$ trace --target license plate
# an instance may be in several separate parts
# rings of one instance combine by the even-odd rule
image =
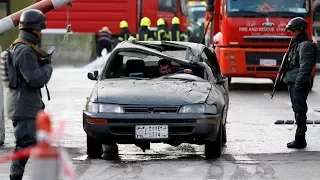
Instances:
[[[136,126],[135,127],[135,135],[136,139],[163,139],[168,138],[168,125],[138,125]]]
[[[276,66],[277,64],[277,60],[275,59],[260,59],[260,65],[263,66]]]

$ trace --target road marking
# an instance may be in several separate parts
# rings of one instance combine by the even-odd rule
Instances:
[[[233,157],[235,161],[243,161],[245,163],[250,164],[254,164],[258,162],[252,159],[247,155],[234,155],[231,157]]]

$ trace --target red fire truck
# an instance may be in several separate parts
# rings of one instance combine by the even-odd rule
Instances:
[[[291,37],[291,33],[286,31],[285,27],[290,19],[299,16],[304,18],[308,23],[307,34],[312,38],[313,19],[312,0],[232,0],[207,0],[207,13],[206,17],[207,23],[213,17],[209,27],[206,39],[207,45],[214,47],[218,58],[223,76],[229,77],[229,83],[232,77],[251,77],[275,79],[278,69],[282,61],[283,56],[287,49]],[[310,81],[312,86],[315,73],[315,68]]]
[[[71,28],[73,32],[96,33],[104,26],[108,27],[114,35],[118,35],[120,31],[119,26],[120,21],[125,20],[128,22],[130,31],[135,34],[139,28],[140,20],[144,17],[148,17],[151,21],[151,25],[150,29],[153,30],[156,28],[156,22],[160,17],[166,20],[170,28],[171,25],[171,19],[175,16],[179,17],[182,29],[186,32],[187,30],[186,16],[187,10],[186,11],[187,0],[103,0],[74,0],[72,3],[69,13]],[[64,29],[67,25],[67,7],[63,7],[46,14],[48,29]]]

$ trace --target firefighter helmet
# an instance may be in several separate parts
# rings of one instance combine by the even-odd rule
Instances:
[[[119,28],[127,28],[128,26],[128,25],[127,21],[123,20],[121,21],[119,26],[121,27]]]
[[[173,17],[172,20],[172,24],[180,24],[180,21],[178,17]]]
[[[164,19],[160,18],[157,20],[157,26],[164,25],[165,25],[165,23]]]
[[[146,26],[150,27],[151,23],[150,19],[147,17],[145,17],[141,19],[140,26]]]
[[[296,17],[296,18],[291,19],[286,26],[286,29],[290,31],[301,30],[302,30],[306,29],[308,24],[304,19],[300,17]]]
[[[44,15],[40,10],[34,9],[28,9],[30,10],[26,10],[21,14],[19,22],[19,30],[24,29],[32,29],[41,30],[46,28],[46,19]]]

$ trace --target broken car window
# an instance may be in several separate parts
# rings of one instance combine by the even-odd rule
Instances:
[[[153,79],[165,76],[168,77],[173,77],[170,79],[176,79],[193,80],[197,81],[203,79],[204,73],[204,69],[199,66],[193,64],[187,65],[180,63],[176,61],[171,61],[167,59],[160,57],[152,55],[142,53],[132,52],[119,52],[114,58],[109,60],[110,61],[107,65],[105,79],[117,78],[132,79]],[[185,53],[177,51],[165,51],[161,53],[169,56],[178,57],[182,59],[185,55]],[[188,74],[185,76],[183,75],[175,76],[174,75],[178,74]],[[188,73],[190,69],[191,73]]]

